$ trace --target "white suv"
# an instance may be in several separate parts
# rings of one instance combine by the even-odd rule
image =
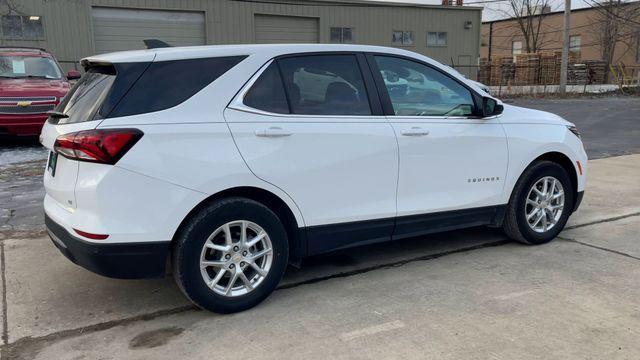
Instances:
[[[161,277],[169,263],[182,292],[200,307],[217,312],[236,312],[257,305],[275,289],[289,263],[298,263],[303,257],[361,244],[400,239],[440,231],[485,225],[503,228],[510,238],[530,245],[551,241],[562,229],[582,198],[587,158],[575,126],[553,114],[501,104],[440,63],[409,51],[382,47],[347,45],[245,45],[172,48],[104,54],[81,61],[87,72],[44,126],[40,141],[51,150],[44,178],[46,225],[54,244],[73,262],[99,274],[120,278]]]

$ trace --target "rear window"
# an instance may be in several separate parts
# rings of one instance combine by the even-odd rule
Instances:
[[[50,118],[50,122],[72,123],[140,114],[163,110],[173,107],[183,102],[204,88],[241,61],[246,56],[225,57],[181,60],[152,63],[120,63],[108,66],[99,66],[91,67],[78,83],[74,86],[56,110],[69,116],[66,118]]]
[[[50,118],[49,122],[62,124],[82,122],[92,120],[109,92],[116,78],[115,68],[111,66],[106,67],[96,67],[89,69],[85,75],[81,78],[69,92],[64,99],[58,106],[56,110],[65,114],[67,118]]]

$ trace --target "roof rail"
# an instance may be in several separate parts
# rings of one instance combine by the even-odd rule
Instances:
[[[0,50],[13,50],[13,49],[17,50],[30,51],[47,52],[47,50],[43,48],[34,47],[20,46],[0,46]]]

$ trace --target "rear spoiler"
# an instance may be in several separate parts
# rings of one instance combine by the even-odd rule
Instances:
[[[100,67],[107,69],[110,69],[106,72],[108,73],[115,73],[115,69],[112,63],[108,62],[98,61],[93,61],[90,59],[82,59],[80,63],[84,70],[87,71],[91,68],[95,68]]]

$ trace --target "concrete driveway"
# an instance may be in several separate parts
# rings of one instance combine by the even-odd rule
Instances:
[[[291,359],[362,358],[538,359],[542,358],[637,359],[640,353],[640,223],[640,154],[591,161],[586,195],[581,209],[572,217],[569,227],[552,243],[534,248],[511,243],[498,231],[478,228],[339,252],[307,260],[301,271],[290,268],[281,287],[265,302],[252,310],[232,315],[218,315],[196,310],[183,298],[171,279],[147,281],[125,281],[103,278],[77,267],[61,256],[46,237],[6,239],[0,243],[3,304],[3,359],[141,359],[156,358],[233,359],[240,358]]]

